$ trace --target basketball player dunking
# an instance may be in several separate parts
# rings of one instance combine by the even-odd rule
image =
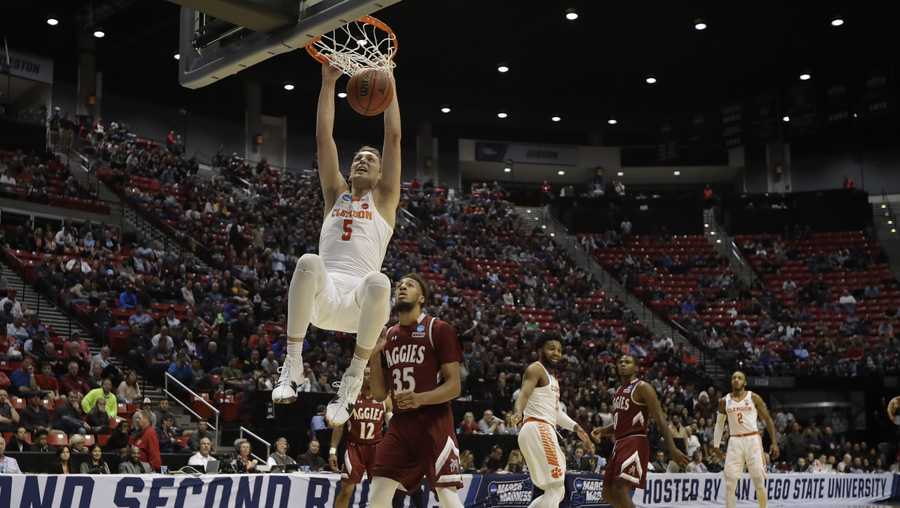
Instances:
[[[380,340],[370,363],[372,392],[376,400],[384,400],[390,395],[393,401],[394,415],[384,439],[377,445],[370,500],[372,508],[389,508],[398,486],[409,492],[414,491],[425,476],[436,493],[442,508],[463,508],[456,490],[462,487],[458,450],[450,401],[459,396],[461,390],[460,367],[462,352],[455,330],[447,323],[423,313],[422,306],[428,301],[429,289],[423,278],[416,274],[407,274],[397,284],[395,310],[398,314],[398,323],[386,331],[384,338]]]
[[[383,429],[391,417],[391,400],[377,401],[372,395],[370,385],[370,369],[366,368],[363,388],[354,405],[350,418],[345,426],[338,427],[332,432],[329,464],[334,471],[338,471],[337,448],[347,427],[347,443],[344,455],[341,487],[335,499],[335,508],[348,508],[355,486],[361,482],[365,474],[372,478],[375,459],[376,445],[383,439]]]
[[[524,418],[524,422],[518,435],[518,443],[527,465],[533,484],[544,491],[542,495],[532,500],[528,508],[557,508],[565,497],[565,486],[566,458],[558,443],[556,429],[557,425],[565,429],[575,432],[589,450],[593,452],[594,446],[586,432],[559,407],[560,388],[557,380],[548,370],[558,365],[562,357],[562,346],[557,336],[544,335],[538,345],[538,360],[526,368],[519,397],[516,401],[512,423],[517,425]]]
[[[322,83],[318,103],[316,132],[319,173],[324,199],[324,214],[319,243],[319,254],[304,254],[297,262],[289,289],[287,328],[288,342],[286,359],[272,397],[275,403],[289,403],[295,400],[297,387],[304,382],[302,354],[303,341],[310,323],[322,329],[357,334],[354,356],[343,376],[337,396],[327,407],[326,418],[333,427],[343,425],[350,416],[350,408],[360,392],[366,365],[390,312],[390,281],[380,270],[393,231],[400,194],[401,164],[401,125],[397,94],[384,113],[384,135],[383,154],[373,147],[362,147],[353,158],[350,169],[350,186],[339,171],[338,153],[333,137],[335,83],[341,72],[324,63],[322,70]]]
[[[736,489],[738,480],[746,465],[754,485],[759,506],[763,508],[767,507],[767,492],[764,482],[766,475],[766,460],[763,454],[762,440],[757,424],[758,415],[763,419],[771,439],[770,455],[774,459],[778,457],[779,451],[774,423],[762,398],[746,389],[746,376],[742,371],[735,371],[731,378],[732,391],[720,400],[717,415],[713,439],[714,453],[719,453],[727,414],[729,437],[724,469],[725,483],[725,499],[727,508],[735,508],[737,503]]]
[[[629,355],[624,355],[617,360],[617,371],[621,384],[613,396],[613,421],[612,425],[592,430],[592,437],[599,442],[602,437],[612,435],[614,439],[614,446],[611,459],[606,466],[603,485],[603,497],[614,508],[633,508],[632,489],[645,487],[649,454],[649,440],[647,436],[649,418],[653,418],[659,431],[663,436],[667,450],[672,460],[683,466],[689,462],[688,457],[677,448],[674,442],[671,430],[663,414],[656,392],[650,384],[638,379],[635,359]]]

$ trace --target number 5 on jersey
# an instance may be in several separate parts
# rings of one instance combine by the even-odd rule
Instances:
[[[397,369],[393,371],[394,383],[394,391],[396,392],[415,391],[415,379],[413,375],[414,367],[404,367],[401,373],[401,369]]]
[[[352,229],[353,219],[344,219],[343,224],[343,233],[341,239],[343,241],[348,241],[351,239],[353,231]]]

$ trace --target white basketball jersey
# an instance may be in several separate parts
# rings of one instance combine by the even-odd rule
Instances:
[[[535,386],[523,412],[524,418],[535,418],[546,422],[554,426],[557,424],[557,416],[559,409],[559,404],[560,390],[558,382],[555,377],[550,374],[542,364],[540,364],[547,374],[549,381],[546,386]]]
[[[328,272],[336,272],[361,278],[370,272],[380,272],[389,242],[394,230],[379,213],[375,205],[372,192],[368,192],[358,200],[354,200],[349,192],[345,192],[338,196],[332,209],[323,219],[319,242],[319,253]]]
[[[733,399],[731,393],[726,394],[725,399],[725,408],[728,419],[729,435],[733,436],[758,432],[757,419],[757,410],[752,399],[752,392],[747,391],[745,397],[741,400],[737,401]]]

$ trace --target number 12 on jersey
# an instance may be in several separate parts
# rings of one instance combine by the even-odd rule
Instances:
[[[371,422],[360,422],[360,439],[366,440],[370,440],[374,438],[375,428],[375,423]]]

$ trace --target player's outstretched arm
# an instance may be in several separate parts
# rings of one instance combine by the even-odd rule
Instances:
[[[329,454],[329,466],[333,472],[338,472],[339,470],[337,456],[337,451],[343,435],[345,426],[339,426],[332,430],[331,440]]]
[[[451,401],[459,397],[461,393],[461,383],[460,366],[459,362],[442,363],[440,368],[442,381],[438,387],[432,390],[424,392],[414,392],[410,391],[402,392],[395,392],[394,396],[399,409],[415,409],[423,406],[436,405]]]
[[[375,400],[382,402],[386,400],[390,394],[386,377],[386,372],[383,366],[382,360],[383,356],[382,353],[386,340],[386,331],[383,331],[370,357],[368,365],[371,369],[370,374],[370,389]]]
[[[684,453],[679,450],[675,444],[671,430],[662,411],[661,406],[656,393],[652,386],[645,382],[640,382],[635,390],[635,401],[646,405],[649,413],[656,423],[658,431],[662,434],[668,453],[673,460],[682,466],[687,465],[690,460]]]
[[[773,460],[778,458],[780,451],[778,445],[778,439],[774,423],[763,399],[755,393],[752,393],[751,396],[758,413],[765,424],[771,441],[770,450],[770,455]]]
[[[534,390],[544,374],[544,369],[537,363],[532,363],[526,370],[523,376],[522,386],[518,397],[515,402],[512,423],[518,426],[523,418],[524,410]]]
[[[382,175],[376,188],[378,204],[385,210],[395,211],[399,204],[401,183],[401,120],[396,82],[392,74],[391,78],[394,94],[393,100],[384,113],[384,137],[382,155]]]
[[[347,183],[341,174],[339,168],[339,159],[336,145],[333,136],[335,105],[334,99],[336,82],[342,72],[325,62],[322,66],[322,82],[318,100],[316,130],[317,153],[319,177],[322,188],[325,205],[325,214],[329,213],[339,195],[348,189]]]

